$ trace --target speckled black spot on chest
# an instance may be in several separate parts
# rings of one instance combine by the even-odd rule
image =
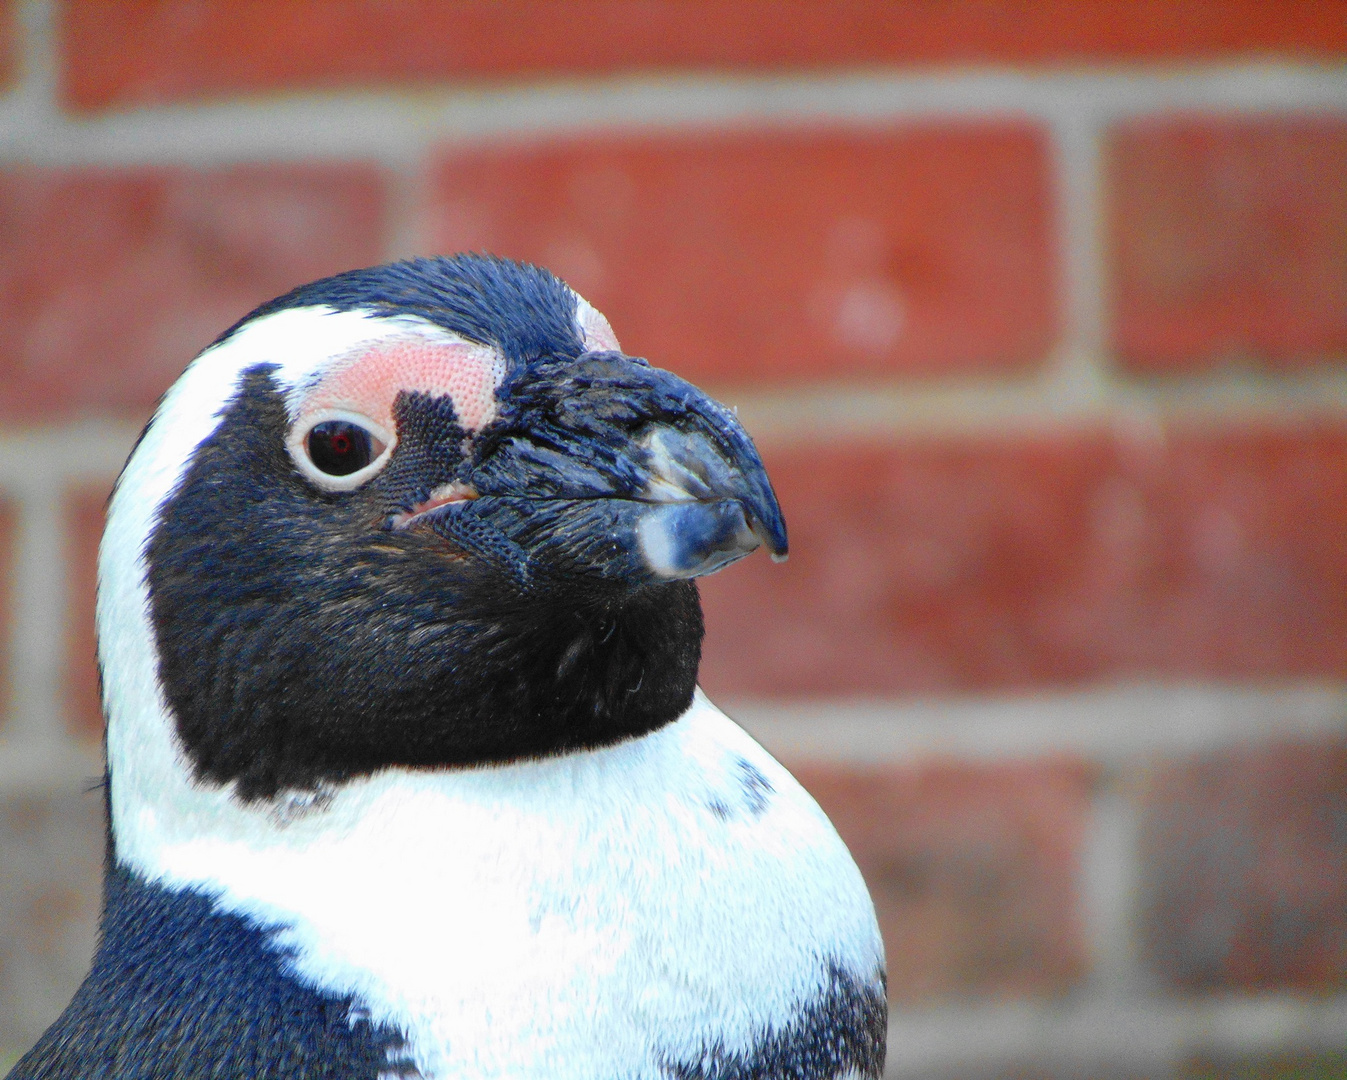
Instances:
[[[826,981],[821,993],[801,1007],[794,1019],[782,1028],[763,1030],[748,1051],[732,1052],[717,1044],[705,1046],[695,1060],[667,1062],[663,1070],[671,1080],[838,1080],[855,1076],[875,1080],[883,1075],[887,1029],[887,1011],[883,974],[877,972],[868,980],[859,979],[835,963],[828,966]]]
[[[744,816],[751,819],[761,817],[769,807],[771,798],[775,793],[775,788],[765,775],[746,758],[736,757],[733,766],[737,798],[727,796],[712,798],[708,803],[708,809],[720,820],[727,821],[737,816]]]
[[[316,490],[297,472],[283,447],[289,418],[269,366],[246,371],[215,432],[198,447],[177,490],[166,502],[147,546],[148,582],[161,683],[197,775],[219,782],[235,781],[242,799],[269,797],[284,789],[311,790],[393,765],[440,766],[506,761],[607,744],[652,730],[686,711],[695,685],[703,624],[695,586],[684,582],[604,595],[563,586],[524,598],[490,561],[463,557],[433,534],[385,527],[391,513],[458,474],[463,434],[447,400],[412,394],[397,399],[400,445],[384,472],[356,491],[331,494]]]

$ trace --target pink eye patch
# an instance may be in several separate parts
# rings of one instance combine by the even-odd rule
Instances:
[[[620,347],[611,326],[605,316],[586,301],[580,298],[577,308],[577,320],[586,350],[594,351],[620,351]]]
[[[381,424],[389,435],[395,433],[392,408],[399,392],[416,392],[451,399],[460,424],[470,432],[480,431],[496,414],[495,391],[505,374],[505,362],[496,349],[468,342],[447,342],[416,334],[408,334],[368,346],[338,364],[305,395],[300,410],[300,418],[320,412],[353,412]]]

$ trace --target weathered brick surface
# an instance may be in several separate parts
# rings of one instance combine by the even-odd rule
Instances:
[[[968,123],[939,127],[608,138],[446,153],[436,175],[437,201],[429,235],[437,250],[489,250],[551,266],[608,315],[626,349],[691,378],[714,382],[1017,371],[1042,361],[1054,336],[1052,201],[1043,133],[1019,123]]]
[[[87,970],[94,945],[104,844],[102,791],[57,794],[0,794],[0,1053],[25,1051],[65,1006]]]
[[[383,197],[381,176],[373,167],[345,164],[260,166],[211,171],[178,169],[74,170],[19,168],[0,171],[0,322],[0,417],[18,422],[49,422],[71,414],[118,412],[141,417],[197,351],[256,304],[313,277],[379,261],[382,253]]]
[[[1148,965],[1165,984],[1181,990],[1324,989],[1347,984],[1347,744],[1337,742],[1242,748],[1157,768],[1141,789],[1142,928]]]
[[[640,131],[599,121],[584,137],[485,138],[430,148],[396,208],[423,216],[386,223],[385,177],[372,164],[58,170],[7,164],[0,176],[0,425],[59,425],[84,416],[140,417],[202,344],[260,300],[326,272],[381,260],[389,234],[434,251],[484,247],[552,265],[609,314],[625,346],[720,392],[807,394],[810,383],[1034,379],[1059,340],[1058,152],[1010,82],[1008,99],[986,115],[894,122]],[[1178,115],[1163,105],[1168,61],[1238,63],[1233,79],[1269,101],[1325,81],[1306,65],[1286,80],[1253,71],[1249,57],[1339,63],[1347,53],[1346,0],[997,0],[896,5],[879,0],[573,0],[54,0],[63,104],[77,111],[129,108],[242,94],[678,72],[940,71],[1127,64],[1129,89],[1147,82],[1158,110],[1106,132],[1100,205],[1110,349],[1125,378],[1258,368],[1255,401],[1295,409],[1279,377],[1347,358],[1347,127],[1338,111]],[[1000,693],[1137,679],[1209,685],[1347,679],[1347,422],[1315,401],[1312,420],[1262,426],[1212,413],[1207,426],[1130,423],[1023,434],[961,417],[941,435],[861,443],[837,420],[828,439],[764,446],[791,527],[792,559],[783,568],[759,556],[703,582],[709,625],[704,681],[713,695],[794,698]],[[1079,889],[1096,775],[1090,763],[1051,757],[1030,761],[795,766],[852,846],[876,896],[898,1007],[1059,997],[1097,1008]],[[1118,914],[1139,930],[1143,962],[1162,990],[1216,1002],[1230,993],[1347,993],[1347,742],[1236,749],[1187,760],[1121,766],[1140,818],[1141,905]],[[102,834],[99,795],[35,794],[26,785],[0,792],[0,1069],[69,998],[92,946]],[[1234,1032],[1217,1011],[1212,1047],[1250,1046],[1249,1059],[1204,1058],[1158,1074],[1129,1060],[1079,1063],[1083,1045],[1047,1046],[1051,1025],[1010,1049],[1045,1046],[1044,1059],[928,1073],[951,1080],[1256,1080],[1343,1076],[1342,1055],[1257,1058],[1266,1029]],[[102,728],[92,650],[95,563],[106,485],[65,490],[68,616],[63,704],[74,737],[91,746]],[[14,516],[0,499],[0,653],[24,624],[9,625]],[[17,73],[13,0],[0,0],[0,93]],[[56,148],[59,160],[136,154],[100,123],[100,149]],[[1147,977],[1124,1005],[1155,1006]],[[1137,865],[1112,860],[1105,869],[1130,881]]]
[[[712,693],[780,696],[877,694],[1062,685],[1122,677],[1243,679],[1347,675],[1347,428],[1309,424],[1282,428],[1099,431],[876,444],[804,446],[765,454],[790,529],[791,557],[783,567],[757,556],[702,582],[709,626],[703,680]]]
[[[1285,369],[1342,360],[1347,351],[1347,122],[1330,117],[1280,117],[1245,119],[1198,117],[1140,120],[1113,132],[1108,152],[1116,349],[1124,365],[1137,372],[1188,372],[1229,364]]]
[[[105,509],[111,484],[83,485],[67,492],[65,500],[66,541],[68,550],[67,583],[68,600],[66,650],[67,673],[64,682],[65,710],[72,734],[83,740],[95,741],[101,738],[104,725],[96,661],[95,611],[98,549],[105,520]]]
[[[750,0],[583,0],[562,4],[549,0],[382,0],[377,5],[351,0],[154,0],[66,0],[62,7],[63,84],[66,99],[78,108],[169,101],[188,97],[300,87],[563,74],[608,74],[653,69],[761,70],[942,62],[1049,63],[1129,59],[1215,58],[1243,54],[1327,58],[1347,52],[1347,8],[1338,0],[1224,0],[1216,10],[1203,0],[997,0],[982,3],[894,4],[878,0],[775,0],[769,7]]]
[[[885,940],[891,1001],[907,1005],[974,996],[1057,995],[1072,987],[1088,964],[1079,908],[1078,882],[1083,831],[1089,811],[1091,770],[1074,760],[1035,763],[995,765],[934,764],[920,768],[857,769],[814,765],[795,770],[846,840],[872,891]]]

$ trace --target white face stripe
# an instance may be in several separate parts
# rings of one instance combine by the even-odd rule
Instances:
[[[108,726],[108,762],[112,778],[112,815],[118,858],[129,865],[149,868],[141,841],[149,824],[179,828],[189,835],[227,825],[241,814],[251,820],[256,812],[241,809],[225,789],[193,781],[158,681],[158,668],[145,579],[144,550],[161,505],[178,486],[196,447],[213,433],[224,407],[234,396],[243,372],[259,364],[275,365],[274,377],[293,406],[335,360],[409,335],[450,345],[464,340],[415,317],[388,317],[316,307],[280,311],[247,324],[224,342],[203,352],[170,389],[119,481],[109,507],[108,522],[100,551],[97,620]]]
[[[582,340],[587,351],[620,351],[620,346],[612,328],[605,316],[577,294],[577,303],[576,320]]]
[[[240,808],[225,788],[195,783],[179,746],[172,717],[161,690],[145,578],[144,551],[161,505],[180,483],[195,448],[213,432],[244,371],[262,363],[273,365],[293,420],[323,376],[350,356],[408,337],[443,346],[479,346],[415,316],[389,316],[317,306],[284,310],[254,320],[196,358],[166,395],[122,475],[109,506],[108,522],[100,549],[97,624],[108,727],[108,763],[113,776],[112,810],[118,857],[129,865],[140,865],[142,822],[174,822],[188,834],[223,827],[241,813],[250,822],[257,812]],[[605,317],[577,295],[576,326],[587,349],[616,348],[618,343]]]

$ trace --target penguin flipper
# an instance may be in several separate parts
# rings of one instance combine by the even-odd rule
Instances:
[[[300,983],[286,971],[286,953],[272,944],[274,929],[260,927],[242,916],[216,911],[210,897],[190,890],[176,891],[140,880],[123,867],[110,867],[101,940],[91,971],[63,1014],[11,1071],[6,1080],[206,1080],[375,1080],[384,1076],[416,1077],[399,1034],[371,1023],[352,999],[329,996]]]

